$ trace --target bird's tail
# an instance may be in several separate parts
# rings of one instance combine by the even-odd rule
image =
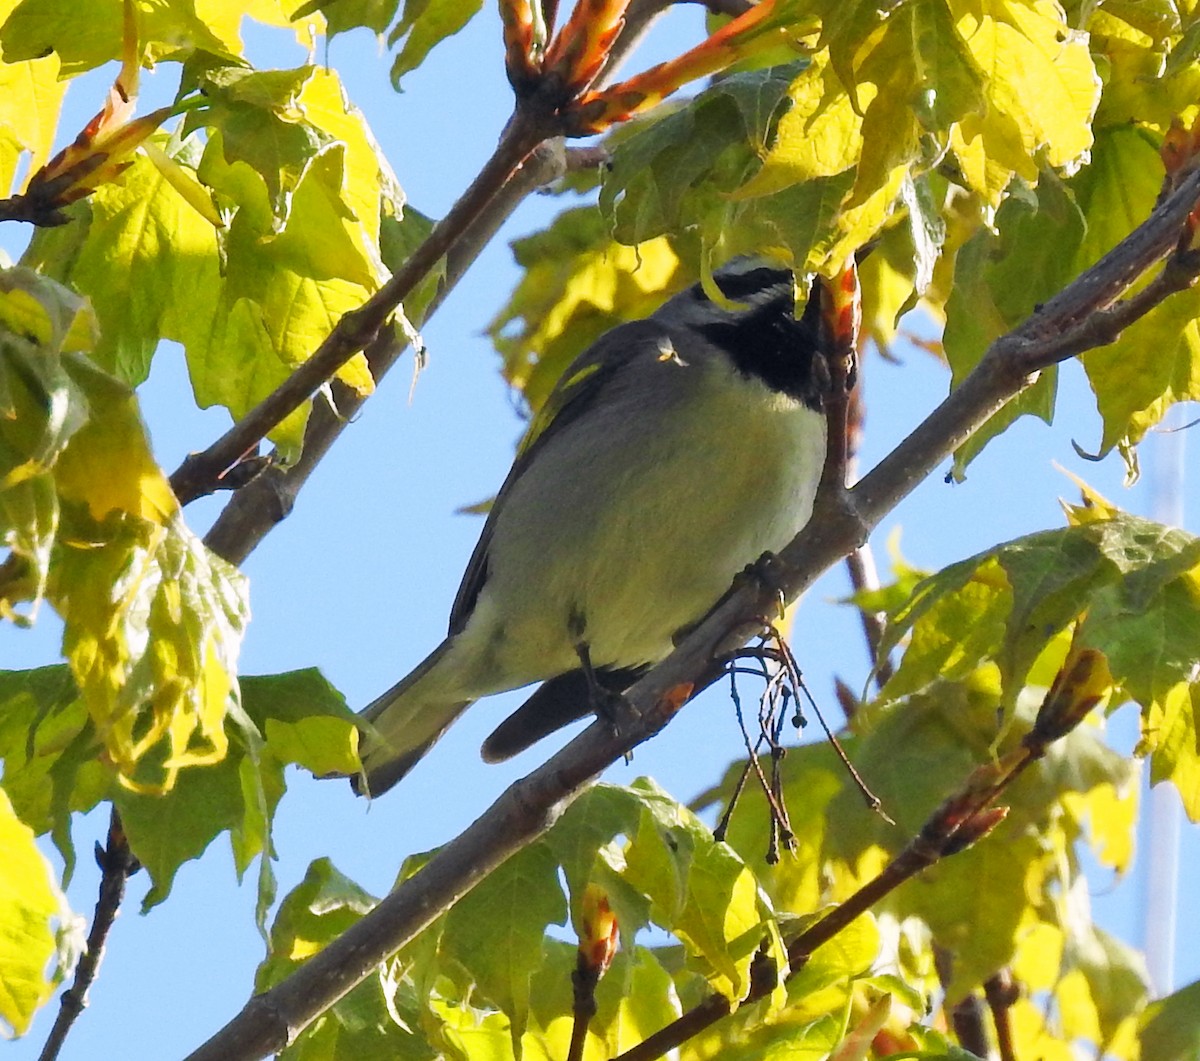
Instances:
[[[399,782],[471,703],[473,699],[457,700],[437,696],[436,682],[423,681],[440,660],[450,642],[444,643],[402,680],[366,707],[359,715],[371,726],[360,735],[360,757],[364,772],[351,780],[355,793],[377,797]]]

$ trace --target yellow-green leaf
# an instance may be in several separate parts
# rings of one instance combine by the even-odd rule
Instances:
[[[976,66],[984,72],[983,92],[987,106],[981,113],[966,114],[962,120],[963,135],[968,141],[981,136],[986,155],[1031,183],[1037,180],[1039,154],[1052,166],[1061,167],[1076,161],[1092,144],[1091,122],[1099,97],[1100,84],[1084,37],[1067,25],[1062,8],[1049,0],[1001,0],[984,8],[964,0],[954,0],[951,6],[958,32]]]
[[[22,62],[0,61],[0,197],[10,194],[21,153],[29,152],[28,171],[34,173],[49,159],[53,145],[59,113],[67,84],[58,78],[59,64],[57,57],[51,55]]]
[[[506,305],[489,325],[489,331],[503,356],[505,378],[522,393],[531,410],[538,410],[566,367],[590,343],[619,322],[646,316],[684,283],[680,262],[667,239],[659,237],[631,249],[613,242],[601,217],[590,207],[563,212],[545,232],[513,242],[513,253],[525,274]]]
[[[17,818],[6,794],[0,790],[0,849],[5,853],[0,862],[0,1019],[16,1036],[25,1034],[36,1010],[48,1000],[64,971],[55,961],[58,956],[56,922],[60,924],[67,916],[65,901],[56,885],[47,860],[36,847],[32,830]]]

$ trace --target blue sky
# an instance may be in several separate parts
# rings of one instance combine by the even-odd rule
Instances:
[[[455,511],[492,495],[503,478],[522,424],[483,329],[518,280],[505,240],[540,227],[563,203],[537,196],[524,206],[425,330],[430,362],[410,396],[411,358],[401,362],[301,495],[294,513],[247,562],[254,614],[241,658],[244,673],[268,673],[316,665],[357,708],[399,678],[441,638],[451,601],[482,521]],[[254,883],[238,888],[224,839],[201,859],[182,868],[170,899],[143,918],[135,911],[147,884],[136,877],[87,1010],[68,1042],[65,1058],[161,1059],[186,1054],[242,1006],[263,949],[253,923]],[[376,895],[387,890],[404,855],[436,846],[456,834],[514,779],[542,760],[553,741],[501,766],[484,766],[477,757],[480,741],[522,696],[518,693],[481,704],[468,713],[396,791],[369,807],[345,786],[294,775],[276,827],[281,895],[301,879],[310,860],[323,854]],[[1053,462],[1088,480],[1125,508],[1150,514],[1156,439],[1143,450],[1144,478],[1132,491],[1122,487],[1123,468],[1115,457],[1096,465],[1077,458],[1070,441],[1094,450],[1100,429],[1082,371],[1067,365],[1056,426],[1024,421],[984,452],[957,487],[933,477],[885,523],[876,539],[880,567],[886,567],[885,540],[896,530],[909,563],[936,568],[1006,538],[1062,523],[1057,497],[1072,497],[1074,487]],[[489,4],[487,14],[434,53],[397,96],[388,83],[389,58],[365,32],[336,39],[327,54],[378,137],[411,201],[427,214],[441,215],[485,159],[511,108],[502,70],[499,23]],[[738,754],[741,739],[725,698],[709,694],[607,777],[622,783],[647,773],[680,799],[691,799]],[[872,464],[944,395],[947,377],[928,354],[913,347],[896,366],[872,357],[864,369],[868,418],[864,465]],[[817,697],[829,705],[834,672],[860,688],[869,666],[854,614],[825,603],[848,592],[837,570],[815,587],[797,619],[793,644]],[[225,413],[196,411],[178,397],[186,386],[181,350],[161,350],[142,397],[157,456],[167,470],[225,429]],[[1092,899],[1103,924],[1135,944],[1139,940],[1145,858],[1141,851],[1131,877],[1117,888],[1097,877]],[[48,609],[33,633],[0,628],[0,658],[8,668],[56,661],[58,632]],[[107,827],[107,810],[80,821],[75,838],[82,857],[69,897],[74,910],[90,917],[98,879],[87,853]],[[96,110],[113,70],[72,87],[61,144]],[[698,38],[700,9],[686,4],[652,42],[660,56]],[[297,65],[304,57],[273,31],[250,32],[252,56],[263,65]],[[4,1048],[9,1058],[36,1058],[57,1003],[40,1015],[27,1039]],[[1178,955],[1176,983],[1200,977],[1200,955],[1193,948]],[[203,531],[220,503],[208,498],[188,509],[189,523]],[[1184,825],[1184,858],[1193,878],[1200,861],[1197,831]],[[1113,722],[1124,747],[1137,735],[1128,709]],[[15,257],[26,236],[11,224],[0,242]],[[1178,929],[1180,938],[1198,938],[1200,914],[1192,911]],[[149,80],[169,95],[174,67]],[[1200,530],[1194,499],[1184,525]]]

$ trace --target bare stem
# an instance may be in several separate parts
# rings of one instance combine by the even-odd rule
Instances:
[[[597,1011],[595,992],[601,973],[600,968],[589,964],[581,952],[575,969],[572,974],[573,996],[573,1015],[572,1034],[566,1061],[582,1061],[589,1026]]]
[[[96,846],[96,858],[102,872],[97,902],[84,953],[79,960],[72,985],[61,995],[59,1011],[38,1061],[56,1061],[72,1026],[88,1004],[88,993],[97,976],[103,957],[107,940],[120,909],[128,879],[141,867],[129,848],[116,808],[111,813],[106,847]]]

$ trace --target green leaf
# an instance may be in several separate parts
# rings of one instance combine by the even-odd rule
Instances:
[[[493,319],[487,329],[504,359],[504,377],[522,393],[531,410],[539,410],[559,377],[575,357],[602,334],[623,321],[645,317],[692,278],[686,275],[667,238],[660,237],[629,249],[613,241],[604,220],[594,208],[586,207],[562,212],[546,230],[513,242],[513,255],[525,274],[505,306]]]
[[[1092,145],[1091,120],[1100,97],[1100,84],[1085,35],[1072,32],[1060,7],[1048,4],[1029,4],[1016,0],[1002,0],[994,6],[959,19],[958,28],[975,67],[989,74],[981,87],[987,106],[962,118],[956,148],[966,169],[972,169],[980,155],[1027,181],[1038,180],[1038,166],[1043,161],[1053,167],[1066,167],[1080,158]]]
[[[2,787],[12,802],[16,814],[39,835],[50,833],[65,862],[64,884],[70,881],[76,860],[70,829],[72,813],[87,813],[109,794],[113,784],[111,770],[97,759],[97,738],[67,665],[61,664],[28,671],[0,671],[0,758],[4,765]]]
[[[50,997],[66,971],[66,956],[59,953],[56,923],[63,924],[70,916],[47,861],[36,846],[32,830],[16,816],[6,794],[0,790],[0,849],[5,852],[0,864],[0,1020],[17,1036],[25,1034],[34,1014]],[[47,967],[55,963],[52,975],[47,978]]]
[[[344,313],[360,306],[381,283],[385,270],[379,254],[381,214],[395,215],[404,201],[360,114],[345,103],[340,82],[331,71],[304,68],[256,74],[223,68],[205,74],[215,104],[188,117],[190,122],[208,125],[208,141],[197,172],[232,218],[221,242],[222,283],[203,327],[195,327],[184,342],[198,404],[224,404],[237,419],[264,398],[320,345]],[[286,457],[298,454],[308,410],[305,406],[288,417],[270,436]],[[369,393],[374,383],[361,354],[339,370],[338,377],[361,394]]]
[[[337,870],[328,858],[319,858],[311,863],[302,882],[281,901],[270,931],[270,955],[259,967],[255,981],[255,991],[261,993],[273,987],[293,971],[297,965],[318,952],[352,925],[377,904],[378,900]]]
[[[1200,981],[1192,983],[1165,997],[1149,1003],[1139,1019],[1139,1035],[1142,1058],[1178,1058],[1193,1057],[1200,1053]]]
[[[880,957],[881,934],[872,914],[863,914],[832,939],[816,949],[787,985],[790,1016],[802,1020],[819,1012],[839,1008],[850,998],[851,982],[865,974]],[[832,995],[826,994],[818,997],[818,993],[831,988],[837,989]]]
[[[48,160],[52,152],[58,118],[66,88],[66,82],[59,79],[59,62],[54,55],[16,63],[7,54],[0,66],[0,198],[10,194],[22,154],[28,152],[28,173],[34,173]]]
[[[59,552],[50,597],[65,622],[63,650],[110,757],[126,783],[149,790],[169,789],[183,768],[219,762],[227,748],[224,719],[237,694],[236,659],[248,614],[243,576],[205,549],[177,516],[164,526],[125,517],[112,517],[94,524],[75,511],[75,523],[94,530],[91,548],[64,541]],[[160,753],[141,762],[156,747]]]
[[[348,708],[342,695],[314,668],[271,675],[246,676],[241,679],[242,703],[246,713],[265,737],[265,750],[279,765],[296,764],[318,775],[352,775],[359,767],[356,748],[357,715]]]
[[[1072,258],[1085,232],[1084,221],[1070,193],[1053,174],[1044,172],[1032,197],[1011,195],[996,214],[995,232],[982,228],[959,254],[954,287],[948,300],[944,346],[956,386],[979,363],[990,344],[1033,313],[1036,306],[1056,293],[1074,274]],[[1022,415],[1034,415],[1048,422],[1052,421],[1057,384],[1057,370],[1049,369],[1041,373],[1038,381],[996,414],[955,454],[954,475],[961,480],[968,465],[987,443]],[[1048,241],[1044,235],[1051,226],[1056,239]]]
[[[1161,705],[1154,705],[1148,713],[1143,728],[1143,740],[1138,750],[1151,754],[1151,782],[1156,783],[1169,780],[1177,789],[1189,818],[1194,822],[1200,821],[1200,742],[1196,720],[1199,697],[1194,683],[1180,682],[1163,697]]]
[[[689,104],[656,121],[643,124],[618,143],[601,187],[600,209],[613,225],[613,234],[621,242],[631,246],[664,234],[697,226],[707,246],[715,246],[721,237],[732,241],[728,254],[752,247],[751,242],[736,242],[732,224],[737,218],[727,196],[761,168],[761,155],[774,141],[777,123],[786,109],[788,88],[808,64],[794,63],[787,66],[733,75],[701,93]]]
[[[1128,1055],[1128,1049],[1133,1046],[1139,1016],[1149,999],[1149,983],[1143,957],[1130,947],[1094,926],[1088,926],[1085,930],[1070,932],[1063,957],[1064,975],[1055,991],[1063,1011],[1064,1034],[1068,1040],[1083,1036],[1117,1056]]]
[[[0,30],[0,47],[7,62],[33,59],[52,53],[58,54],[64,77],[74,76],[109,61],[122,59],[123,19],[122,6],[99,0],[83,0],[65,5],[54,0],[20,0]],[[138,7],[139,40],[150,62],[185,57],[198,49],[231,60],[240,57],[242,49],[238,31],[242,13],[236,7],[206,6],[206,17],[199,17],[193,4],[171,2]]]
[[[63,352],[87,347],[94,336],[94,318],[81,298],[55,283],[23,267],[0,272],[0,538],[13,556],[0,580],[0,615],[24,624],[46,592],[53,542],[58,529],[59,502],[51,469],[90,415],[86,397],[64,365]],[[13,606],[22,601],[32,601],[30,613],[18,613]]]
[[[1200,539],[1112,509],[1078,525],[1023,537],[951,566],[917,585],[909,602],[891,616],[882,649],[890,652],[906,634],[912,636],[901,666],[885,690],[889,697],[917,690],[938,677],[963,676],[987,658],[997,663],[1009,703],[1022,685],[1034,660],[1055,633],[1087,614],[1080,630],[1081,644],[1103,650],[1114,676],[1146,707],[1190,675],[1198,620],[1189,596],[1192,574],[1200,560]]]
[[[589,1023],[589,1042],[600,1041],[609,1058],[632,1048],[679,1016],[681,1008],[671,977],[651,952],[642,946],[619,951],[596,989],[596,1014]],[[566,1057],[569,1044],[568,1022],[563,1019],[564,1005],[569,1007],[570,978],[576,962],[576,948],[553,943],[547,947],[547,959],[531,984],[531,1028],[525,1039],[526,1057],[538,1047],[552,1058]],[[553,1007],[541,1005],[553,998],[559,1003]]]
[[[763,864],[769,850],[771,813],[760,786],[751,779],[738,800],[727,835],[728,842],[754,871],[778,913],[806,914],[817,908],[827,896],[827,884],[822,867],[830,802],[843,789],[844,769],[827,743],[816,743],[790,748],[781,765],[782,795],[794,836],[795,854],[783,857],[775,865]],[[745,766],[740,760],[730,767],[718,788],[729,798]]]
[[[845,1021],[838,1016],[826,1015],[802,1026],[786,1025],[774,1028],[763,1028],[749,1043],[740,1046],[734,1045],[724,1048],[720,1055],[723,1061],[811,1061],[825,1061],[842,1041],[845,1033]],[[693,1053],[692,1057],[702,1056]]]
[[[431,1000],[427,995],[418,1000],[414,995],[412,980],[414,947],[410,947],[348,993],[313,1022],[278,1056],[285,1061],[327,1061],[331,1058],[350,1058],[377,1061],[397,1060],[430,1061],[437,1055],[425,1036],[413,1033],[421,1012]],[[338,871],[326,857],[313,861],[301,883],[281,902],[270,932],[268,955],[256,972],[255,989],[261,993],[275,986],[294,970],[357,922],[378,900]],[[431,952],[420,952],[421,942],[415,948],[427,960]]]
[[[403,39],[403,46],[393,62],[391,73],[392,85],[399,91],[401,79],[421,64],[433,47],[460,31],[482,9],[482,0],[406,0],[403,14],[388,36],[388,46],[394,46]]]
[[[704,972],[714,988],[732,999],[740,999],[747,989],[750,962],[764,940],[778,943],[767,924],[770,916],[764,897],[744,862],[727,845],[715,842],[708,828],[686,808],[676,804],[650,782],[642,779],[632,789],[643,803],[638,828],[625,850],[626,867],[622,875],[625,881],[652,899],[652,920],[681,938],[690,953],[703,960]]]
[[[169,786],[180,767],[220,759],[225,747],[223,716],[236,681],[235,660],[246,615],[242,577],[207,551],[185,526],[167,480],[153,459],[132,391],[76,351],[92,343],[91,318],[76,295],[26,269],[8,270],[0,280],[0,401],[6,415],[0,422],[0,502],[5,539],[17,558],[3,587],[4,609],[11,614],[11,600],[46,596],[64,620],[64,653],[106,750],[127,783]],[[157,776],[133,779],[143,755],[165,738],[167,752],[156,764]]]
[[[328,36],[332,40],[336,35],[361,27],[369,28],[378,35],[384,33],[395,16],[399,0],[309,0],[295,11],[293,18],[299,19],[319,11],[325,18]]]
[[[188,344],[211,328],[213,307],[220,290],[217,231],[164,178],[149,158],[139,155],[115,181],[101,185],[91,198],[78,252],[64,256],[58,236],[40,229],[22,260],[90,298],[101,330],[93,356],[102,367],[133,386],[140,384],[149,374],[151,359],[162,337]],[[156,139],[182,167],[194,166],[198,151],[195,144],[171,146],[165,138]],[[127,282],[113,284],[113,270],[118,270]]]
[[[1104,423],[1098,450],[1102,455],[1115,446],[1124,448],[1137,443],[1174,403],[1200,397],[1196,383],[1200,341],[1194,322],[1200,311],[1194,292],[1188,291],[1161,304],[1121,333],[1115,341],[1085,354],[1082,359]],[[1161,187],[1162,165],[1157,148],[1138,127],[1126,126],[1102,130],[1098,135],[1091,162],[1070,183],[1087,223],[1087,233],[1078,250],[1076,269],[1088,267],[1126,235],[1150,213]]]
[[[482,996],[508,1015],[515,1047],[527,1026],[530,1002],[530,977],[541,965],[544,934],[547,924],[565,924],[567,913],[566,901],[556,883],[558,864],[547,844],[538,840],[511,857],[453,906],[445,918],[441,947],[444,957],[460,966]]]
[[[898,916],[918,916],[931,928],[938,945],[953,955],[953,978],[946,988],[949,999],[958,1000],[1015,958],[1034,901],[1047,889],[1047,879],[1064,853],[1061,844],[1033,829],[1019,830],[1003,824],[984,841],[921,874],[898,889],[894,901]]]
[[[386,203],[380,222],[379,245],[380,255],[389,272],[394,273],[400,269],[412,253],[428,236],[433,229],[434,221],[396,196]],[[403,308],[408,319],[418,328],[423,321],[429,304],[434,297],[445,274],[444,258],[404,301]]]
[[[969,114],[980,114],[985,108],[983,89],[987,79],[972,55],[946,0],[918,0],[902,5],[884,24],[880,33],[873,35],[864,56],[856,57],[855,85],[872,84],[876,90],[862,117],[863,148],[857,162],[857,182],[851,202],[860,202],[887,184],[895,168],[908,166],[922,155],[921,136],[928,133],[942,140],[952,124]]]
[[[133,851],[151,874],[152,887],[143,904],[146,909],[162,901],[168,894],[176,872],[184,862],[200,856],[220,833],[229,832],[236,871],[240,877],[255,858],[260,858],[258,915],[261,927],[275,891],[269,860],[274,857],[271,833],[275,811],[285,789],[285,768],[294,763],[319,774],[349,774],[358,769],[355,720],[341,696],[315,669],[241,678],[244,713],[235,712],[236,736],[221,762],[181,772],[169,793],[118,791],[115,797]]]
[[[183,771],[169,791],[161,794],[140,793],[124,788],[115,788],[113,797],[132,851],[151,877],[151,887],[142,902],[142,912],[147,911],[168,897],[178,868],[185,862],[199,857],[221,832],[235,830],[247,816],[238,767],[239,755],[229,754],[222,761],[202,768]]]
[[[209,103],[203,111],[190,111],[184,128],[187,133],[201,125],[220,130],[224,159],[230,165],[244,161],[265,180],[272,210],[280,226],[290,214],[291,199],[314,159],[332,144],[333,138],[306,117],[299,101],[307,84],[318,74],[315,67],[305,66],[289,70],[253,71],[231,66],[211,69],[201,84]]]

